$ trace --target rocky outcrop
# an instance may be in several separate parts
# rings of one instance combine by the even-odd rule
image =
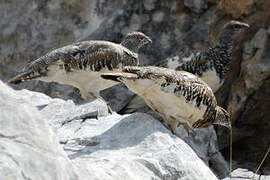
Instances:
[[[31,105],[29,99],[38,100],[34,102],[37,106],[39,100],[34,98],[33,93],[30,97],[26,98],[5,85],[0,80],[0,127],[1,125],[0,134],[0,179],[50,179],[58,180],[79,179],[74,170],[74,169],[63,150],[58,144],[58,142],[52,132],[46,120],[35,107]],[[48,97],[41,95],[39,97],[43,97],[43,101],[47,101]],[[28,91],[26,95],[24,90],[23,94],[27,96],[31,94]]]
[[[113,150],[119,146],[124,148],[119,151],[128,156],[131,154],[136,154],[136,152],[146,151],[142,149],[141,145],[147,143],[147,148],[152,145],[154,149],[150,148],[148,153],[158,152],[159,146],[155,150],[155,144],[151,145],[152,141],[151,139],[144,141],[144,136],[148,136],[148,134],[154,134],[160,131],[170,134],[168,130],[163,127],[159,121],[155,120],[150,116],[142,113],[120,116],[116,114],[108,116],[107,108],[104,102],[98,100],[85,104],[77,106],[71,101],[64,101],[56,98],[43,109],[41,111],[48,119],[57,136],[64,145],[64,149],[73,157],[75,150],[79,156],[84,150],[90,153],[99,149],[106,149]],[[204,162],[207,165],[220,177],[226,177],[229,173],[228,164],[218,150],[216,134],[212,126],[208,128],[195,130],[196,134],[195,137],[188,135],[186,131],[182,127],[178,128],[178,131],[181,135],[181,139],[189,145]],[[88,147],[79,146],[81,141],[87,144],[95,144]],[[99,109],[99,114],[98,121],[94,115],[92,114]],[[130,152],[125,150],[126,145],[127,147],[134,146],[133,150]],[[160,145],[165,147],[172,145],[165,143]],[[161,135],[161,137],[170,140],[166,135]],[[135,139],[139,139],[143,142],[139,142]]]
[[[256,0],[240,0],[236,1],[232,0],[221,0],[218,5],[218,8],[223,11],[235,18],[240,18],[241,16],[245,16],[249,14],[253,10],[255,10],[254,3],[255,5]]]
[[[235,169],[232,173],[231,177],[224,178],[223,180],[252,180],[250,179],[258,180],[256,179],[261,180],[266,180],[270,179],[270,176],[268,175],[261,175],[255,174],[254,176],[254,173],[246,169],[238,168],[239,169]]]
[[[1,146],[0,171],[0,179],[96,179],[196,179],[217,180],[216,176],[212,172],[186,143],[177,137],[173,135],[160,123],[149,115],[138,113],[123,116],[115,113],[109,116],[106,103],[98,99],[94,101],[79,105],[75,105],[72,101],[66,101],[59,99],[52,99],[42,94],[26,90],[14,91],[0,81],[0,104],[1,108],[0,119],[1,128],[0,135]],[[58,144],[55,135],[60,143]]]
[[[82,123],[82,119],[74,120],[62,126],[63,122],[66,121],[66,116],[62,116],[55,111],[57,104],[51,103],[40,112],[47,114],[50,123],[55,127],[57,136],[59,137],[64,149],[72,161],[78,168],[82,169],[94,179],[100,179],[100,177],[107,179],[179,179],[185,177],[193,179],[215,179],[215,177],[209,169],[205,165],[195,154],[189,146],[185,144],[182,140],[174,136],[156,120],[145,114],[136,114],[122,116],[115,114],[104,117],[99,117],[99,119],[91,118],[87,118]],[[70,108],[62,109],[63,114],[69,113]],[[198,172],[198,166],[203,167]],[[92,104],[98,104],[95,100]],[[67,104],[63,100],[62,104]],[[88,107],[92,106],[90,103]]]

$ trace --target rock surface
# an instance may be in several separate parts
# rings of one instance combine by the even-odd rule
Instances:
[[[115,113],[109,116],[107,105],[99,99],[94,101],[79,105],[75,105],[72,101],[66,101],[59,99],[52,99],[42,94],[26,90],[14,91],[0,81],[0,104],[1,108],[0,119],[1,128],[0,135],[1,146],[0,167],[0,179],[94,179],[179,179],[194,179],[217,180],[214,174],[185,142],[171,134],[163,125],[149,115],[138,113],[122,116]],[[50,125],[54,132],[60,143],[58,144],[48,124]],[[91,112],[95,112],[98,111],[98,119],[92,116]],[[40,110],[39,112],[34,106]]]
[[[83,105],[74,106],[73,102],[54,99],[40,111],[46,116],[72,162],[79,167],[87,167],[82,171],[86,174],[90,174],[93,179],[98,179],[103,176],[106,179],[113,179],[117,178],[124,179],[152,179],[172,179],[187,178],[195,179],[199,178],[206,179],[215,179],[212,173],[206,167],[198,157],[194,158],[195,153],[180,139],[174,136],[164,127],[150,116],[142,113],[121,116],[117,114],[108,115],[108,112],[98,118],[88,117],[74,119],[73,115],[80,116],[95,110],[97,107],[93,108],[93,105],[100,104],[99,100],[94,101]],[[199,155],[209,161],[210,157],[208,157],[209,146],[208,142],[204,141],[204,145],[199,146],[194,144],[193,147],[202,154]],[[101,103],[98,108],[107,110],[105,103]],[[73,117],[73,121],[67,122],[67,117]],[[203,166],[199,172],[197,166]],[[199,147],[205,147],[204,151]],[[187,151],[187,155],[182,154]],[[197,139],[201,142],[203,140]]]
[[[224,11],[228,14],[232,15],[234,18],[238,18],[244,15],[248,15],[251,12],[252,8],[255,8],[254,5],[256,1],[257,0],[236,0],[238,1],[230,0],[221,0],[219,3],[218,8],[223,11]]]
[[[270,57],[269,51],[270,43],[269,44],[270,37],[265,28],[261,28],[255,33],[254,37],[245,43],[244,46],[241,67],[241,75],[235,79],[230,90],[230,96],[227,103],[228,109],[232,112],[233,128],[233,134],[235,154],[235,160],[244,164],[246,163],[245,168],[255,168],[269,147],[270,141],[270,135],[269,130],[270,126],[269,119],[270,118],[269,109],[270,105],[269,100],[270,90],[269,92],[270,82],[270,65],[269,61]],[[228,141],[224,140],[220,135],[219,143],[221,148],[227,145]],[[240,149],[245,149],[244,156]],[[268,163],[270,163],[270,159],[266,159]],[[256,137],[265,137],[260,139]]]
[[[206,9],[207,9],[207,2],[203,0],[184,0],[184,4],[187,8],[188,7],[193,11],[199,13]]]
[[[71,164],[63,150],[58,144],[58,142],[52,132],[45,119],[37,110],[34,106],[30,105],[30,101],[26,100],[24,96],[31,96],[27,99],[37,100],[35,104],[39,105],[38,99],[34,98],[35,93],[31,94],[29,91],[25,91],[18,93],[5,85],[0,80],[0,127],[1,125],[0,134],[0,179],[6,179],[10,180],[21,179],[44,179],[65,180],[78,179],[78,178]],[[44,95],[39,95],[45,102],[49,99]]]
[[[232,176],[230,177],[225,178],[222,180],[249,180],[253,178],[253,180],[266,180],[270,179],[270,176],[268,175],[254,175],[254,173],[246,169],[238,168],[239,169],[235,169],[232,173]]]

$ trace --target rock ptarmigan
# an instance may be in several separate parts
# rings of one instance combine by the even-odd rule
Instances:
[[[243,30],[249,27],[248,24],[237,21],[230,21],[224,25],[221,31],[218,35],[217,39],[213,45],[209,47],[198,52],[194,52],[187,56],[181,56],[183,57],[176,56],[168,59],[160,63],[159,66],[161,66],[176,70],[180,70],[189,72],[199,77],[210,86],[214,93],[221,87],[224,82],[225,76],[229,69],[230,64],[232,59],[232,54],[233,44],[236,39]]]
[[[128,66],[123,68],[123,72],[107,73],[100,74],[102,78],[119,82],[123,82],[129,89],[144,99],[148,106],[149,106],[155,111],[159,113],[165,119],[165,124],[169,126],[173,133],[177,135],[176,127],[180,124],[184,125],[186,130],[193,130],[193,128],[197,128],[206,127],[212,124],[217,124],[222,125],[228,128],[231,128],[230,115],[222,108],[218,106],[214,95],[210,87],[204,82],[193,74],[183,71],[177,71],[170,69],[150,66],[148,67],[142,67]]]
[[[135,66],[139,65],[138,51],[142,46],[151,42],[151,39],[141,32],[134,32],[127,34],[123,41],[119,44],[107,41],[92,40],[79,42],[56,49],[28,64],[20,74],[9,80],[9,83],[17,84],[25,81],[34,79],[49,82],[56,82],[73,86],[79,89],[83,98],[89,100],[95,97],[100,97],[99,92],[116,84],[118,82],[109,81],[105,81],[100,77],[100,73],[110,71],[117,71],[121,70],[122,66],[130,65]]]

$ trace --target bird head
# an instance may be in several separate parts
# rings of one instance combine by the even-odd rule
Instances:
[[[215,124],[227,127],[229,129],[231,129],[231,117],[229,113],[224,109],[218,106],[217,106],[216,110],[216,114],[215,119],[213,123],[214,124]]]
[[[228,128],[229,129],[231,129],[231,117],[229,113],[224,109],[221,107],[217,106],[216,109],[215,113],[213,115],[210,119],[206,119],[200,120],[196,122],[191,126],[194,128],[205,128],[213,124],[224,126]]]
[[[249,28],[249,25],[245,23],[233,20],[231,21],[230,21],[224,25],[222,30],[220,34],[220,37],[224,39],[228,39],[230,37],[234,38],[233,39],[237,37],[244,29]]]
[[[125,46],[125,47],[134,52],[136,52],[144,45],[149,44],[147,43],[152,43],[152,41],[149,37],[144,34],[140,32],[131,32],[133,33],[128,33],[125,37],[123,41],[122,40],[121,45]]]

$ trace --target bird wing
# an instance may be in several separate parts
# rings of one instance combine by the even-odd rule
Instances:
[[[207,68],[208,64],[208,60],[209,61],[207,57],[209,57],[209,48],[200,50],[201,51],[190,50],[189,48],[185,47],[184,47],[178,51],[176,55],[165,59],[165,60],[157,62],[155,65],[155,66],[164,67],[176,70],[182,70],[187,71],[193,74],[199,75],[203,72],[199,72],[198,69],[201,69],[198,67],[201,67],[203,69]]]
[[[123,56],[123,49],[117,44],[105,41],[83,41],[72,45],[76,47],[77,51],[73,52],[72,57],[73,55],[73,59],[70,62],[71,67],[75,69],[82,69],[88,71],[99,71],[105,68],[109,70],[111,70],[119,67],[119,65],[121,62],[121,56]]]

